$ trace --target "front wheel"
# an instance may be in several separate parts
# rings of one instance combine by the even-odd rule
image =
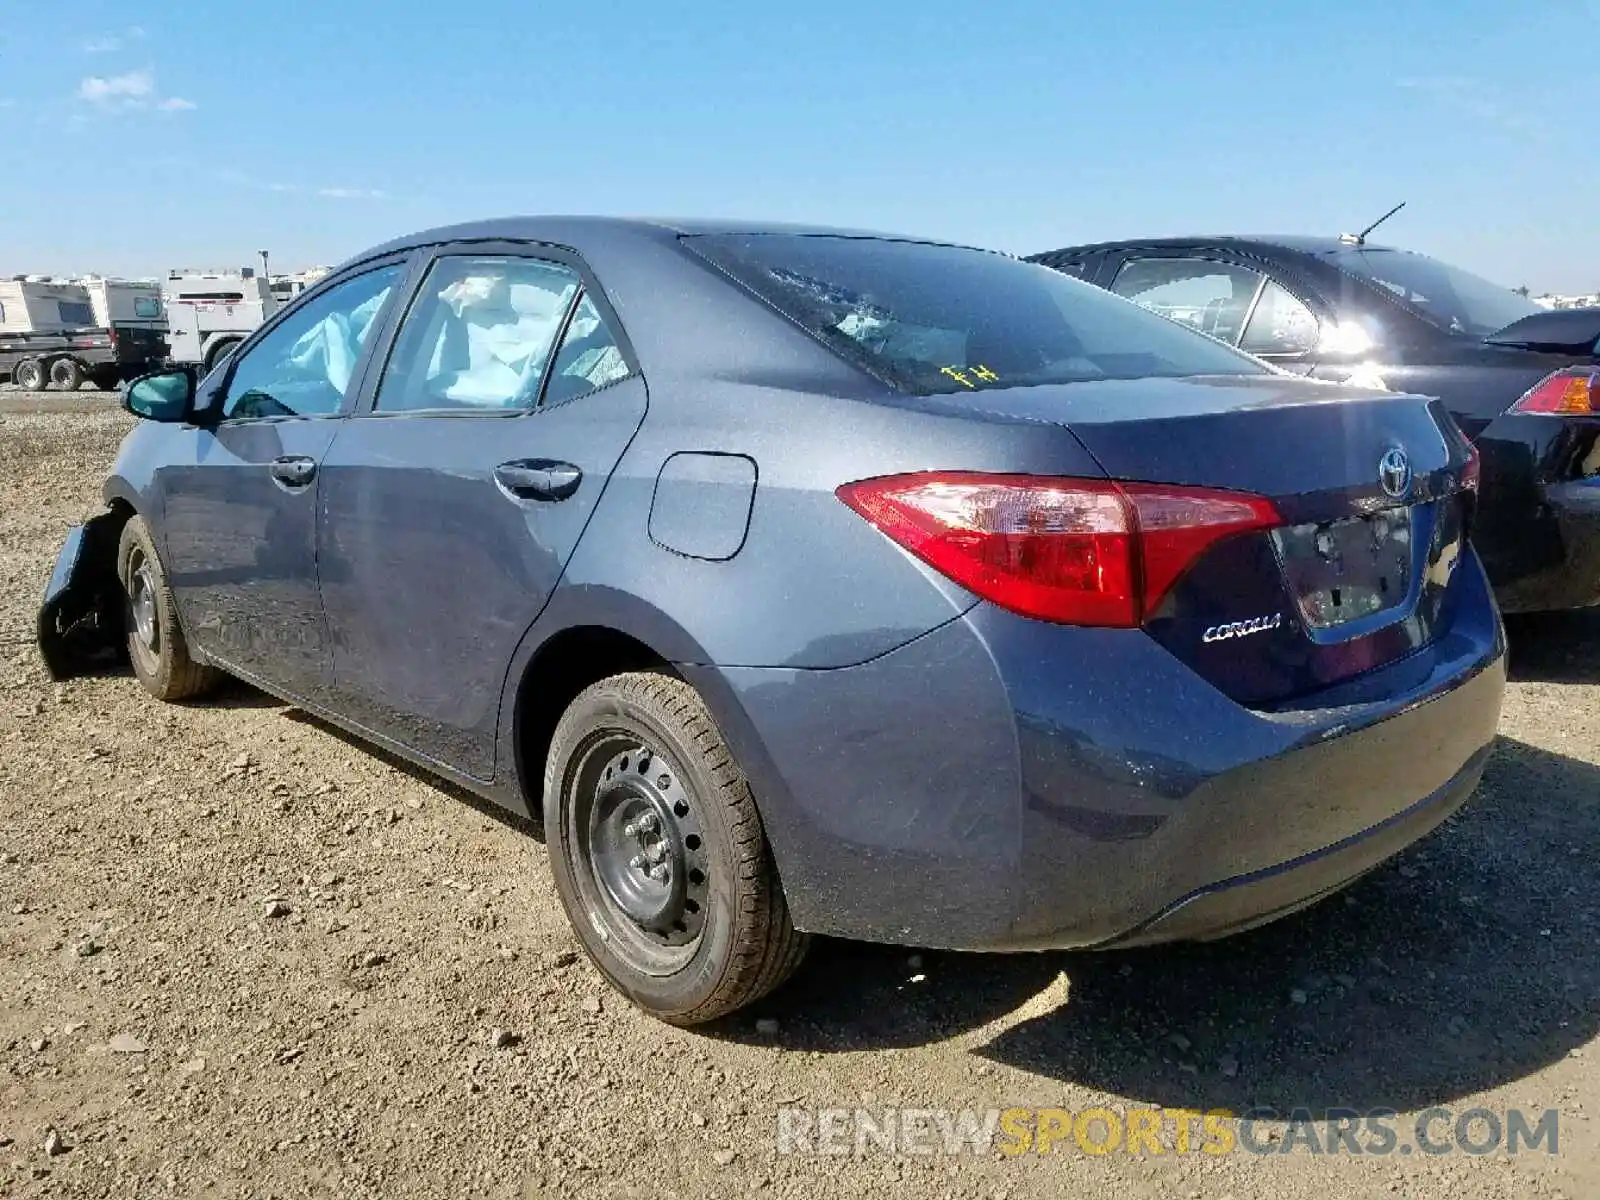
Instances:
[[[544,778],[544,817],[553,874],[563,906],[587,953],[614,986],[646,1012],[683,1027],[711,1020],[749,1004],[782,983],[800,965],[809,939],[794,929],[750,788],[697,693],[684,681],[658,673],[631,673],[607,678],[581,693],[564,714],[553,737]]]
[[[228,340],[220,343],[213,347],[206,357],[205,364],[205,371],[209,373],[214,370],[235,351],[240,343],[239,340]]]
[[[175,701],[195,697],[214,687],[222,675],[214,668],[196,663],[190,656],[182,629],[179,625],[175,603],[148,528],[142,518],[132,516],[123,528],[118,553],[118,575],[123,588],[127,646],[134,673],[146,690],[162,701]]]

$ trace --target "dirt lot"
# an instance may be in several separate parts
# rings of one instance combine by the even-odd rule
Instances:
[[[1600,618],[1570,618],[1513,626],[1513,676],[1498,750],[1477,799],[1443,830],[1341,897],[1277,925],[1216,946],[1101,956],[976,957],[825,943],[792,985],[755,1011],[705,1032],[671,1031],[617,1002],[575,950],[532,832],[242,686],[200,706],[161,707],[124,675],[52,685],[30,642],[35,603],[66,525],[98,507],[98,486],[127,422],[106,397],[0,394],[0,1196],[774,1196],[853,1195],[1205,1197],[1600,1196],[1600,898]],[[1559,1154],[1315,1155],[1081,1153],[1069,1138],[1056,1154],[785,1156],[774,1151],[780,1105],[940,1108],[1290,1108],[1559,1110]]]

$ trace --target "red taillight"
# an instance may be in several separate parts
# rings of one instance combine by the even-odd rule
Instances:
[[[1600,372],[1591,368],[1573,367],[1554,372],[1526,392],[1511,408],[1510,412],[1555,415],[1589,415],[1600,414]]]
[[[840,486],[837,496],[895,542],[984,599],[1022,615],[1061,623],[1135,628],[1155,609],[1175,582],[1200,555],[1222,538],[1282,523],[1271,500],[1241,493],[1175,486],[1050,477],[959,472],[931,472],[865,480]]]

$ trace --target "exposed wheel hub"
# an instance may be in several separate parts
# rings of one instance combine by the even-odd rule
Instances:
[[[158,650],[159,630],[156,606],[154,578],[149,563],[140,559],[131,574],[129,585],[129,601],[136,634],[142,644],[151,651]]]
[[[651,940],[666,945],[680,945],[694,940],[702,929],[707,888],[703,840],[697,816],[675,770],[664,760],[636,741],[612,752],[598,775],[587,825],[587,850],[595,878],[618,909]]]

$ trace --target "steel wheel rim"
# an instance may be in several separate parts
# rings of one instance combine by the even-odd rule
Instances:
[[[610,949],[635,970],[658,977],[682,969],[694,956],[706,929],[709,895],[709,875],[705,841],[695,801],[674,763],[634,731],[605,730],[590,736],[574,756],[569,781],[568,833],[580,886],[594,923]]]
[[[149,563],[140,553],[135,552],[131,564],[129,584],[129,607],[133,622],[135,635],[144,648],[153,653],[159,650],[159,624],[155,596],[155,582]]]

